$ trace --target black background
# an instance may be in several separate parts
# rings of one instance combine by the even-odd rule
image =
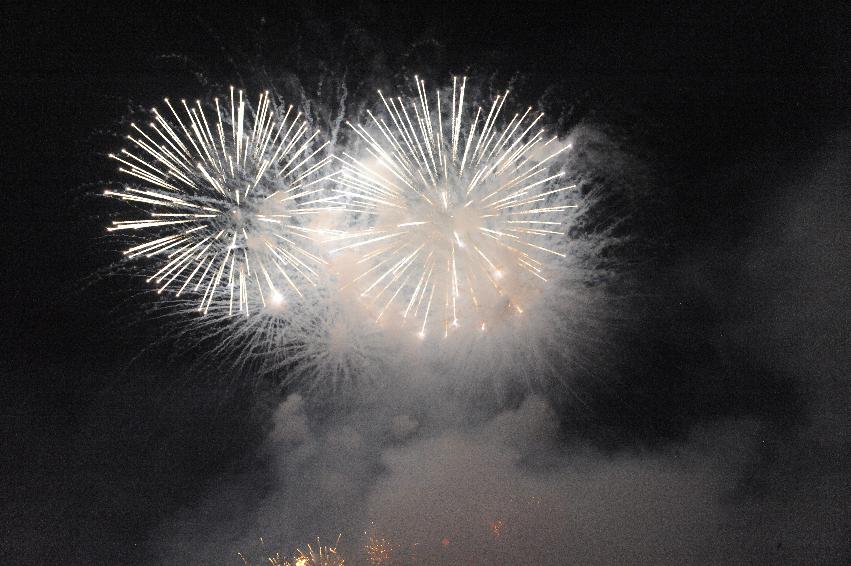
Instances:
[[[322,61],[372,79],[384,69],[401,76],[422,69],[445,76],[473,69],[523,75],[521,93],[546,93],[565,130],[584,118],[607,123],[627,137],[637,159],[646,161],[657,186],[650,202],[639,205],[632,225],[654,244],[640,277],[665,307],[646,323],[641,343],[624,343],[620,354],[631,378],[600,392],[588,392],[594,423],[565,421],[602,445],[657,444],[684,433],[693,422],[728,414],[751,414],[785,423],[796,421],[806,402],[792,378],[764,369],[727,343],[718,329],[722,321],[743,316],[725,294],[742,275],[734,255],[742,243],[758,237],[760,212],[775,201],[788,176],[813,158],[851,118],[849,8],[838,4],[720,6],[715,1],[650,7],[566,3],[509,5],[303,2],[269,7],[41,6],[3,9],[2,258],[2,355],[3,506],[2,545],[6,563],[132,563],[144,562],[146,533],[158,520],[198,494],[202,481],[224,468],[239,466],[261,434],[266,407],[256,407],[257,392],[230,388],[228,397],[207,393],[212,377],[177,378],[186,356],[158,340],[157,322],[138,321],[145,298],[128,298],[142,287],[126,278],[103,280],[98,274],[118,258],[102,229],[109,210],[96,196],[116,175],[104,154],[115,149],[130,114],[167,96],[194,98],[232,80],[248,87],[265,86],[262,70],[298,70]],[[698,266],[689,278],[682,275],[684,265]],[[703,284],[712,289],[701,297],[693,291]],[[707,383],[700,372],[722,376]]]

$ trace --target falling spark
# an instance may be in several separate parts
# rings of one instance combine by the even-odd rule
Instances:
[[[571,147],[546,136],[540,125],[543,115],[533,113],[531,107],[506,121],[501,117],[509,91],[497,96],[487,108],[468,109],[465,104],[466,78],[453,80],[451,93],[438,91],[432,99],[427,93],[424,82],[415,76],[417,96],[389,98],[379,91],[383,110],[369,114],[369,125],[349,124],[362,143],[362,151],[336,157],[339,163],[336,192],[351,214],[367,220],[367,227],[342,231],[330,239],[331,253],[357,253],[359,269],[352,281],[373,310],[376,322],[396,315],[422,339],[432,334],[445,337],[463,327],[484,333],[490,312],[495,308],[523,314],[522,291],[547,281],[547,266],[566,255],[549,243],[563,236],[566,211],[577,206],[569,203],[569,193],[577,186],[564,181],[564,172],[554,170],[555,158]]]
[[[168,98],[164,100],[168,112],[153,111],[153,120],[146,129],[132,123],[133,132],[126,137],[131,147],[110,156],[134,182],[119,190],[104,193],[135,206],[143,216],[114,222],[107,230],[143,235],[123,252],[127,258],[153,258],[147,281],[154,284],[158,292],[173,291],[177,297],[189,292],[197,297],[197,310],[207,313],[213,305],[226,305],[229,314],[249,314],[257,309],[281,309],[290,297],[302,295],[302,287],[315,285],[323,262],[315,246],[320,234],[309,225],[308,218],[339,207],[324,194],[325,169],[332,158],[321,156],[327,144],[319,144],[317,131],[311,132],[303,116],[291,106],[284,108],[272,101],[267,91],[261,94],[253,112],[242,93],[231,88],[227,102],[217,99],[205,108],[199,100],[192,106],[182,99],[180,112]]]

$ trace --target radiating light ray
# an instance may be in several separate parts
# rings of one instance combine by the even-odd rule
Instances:
[[[106,230],[139,236],[123,253],[127,258],[147,257],[158,261],[147,280],[157,286],[157,292],[198,293],[197,309],[207,314],[214,303],[225,302],[228,312],[247,314],[259,308],[284,302],[287,295],[301,295],[303,287],[315,285],[322,260],[316,244],[325,235],[305,225],[310,216],[345,208],[334,195],[325,194],[323,184],[334,175],[328,170],[332,157],[321,157],[329,143],[320,143],[300,112],[278,106],[265,91],[253,109],[240,92],[231,87],[228,100],[222,104],[218,98],[206,110],[201,102],[175,104],[165,98],[166,113],[153,109],[154,120],[145,128],[132,124],[133,133],[127,137],[131,147],[109,156],[136,182],[119,190],[107,190],[103,194],[129,203],[142,213],[141,217],[114,221]]]
[[[545,136],[539,124],[544,116],[530,109],[503,120],[508,91],[498,95],[488,104],[473,109],[464,101],[469,92],[465,78],[453,78],[452,90],[429,96],[424,81],[415,76],[416,96],[392,97],[379,90],[382,110],[368,113],[366,124],[349,124],[361,144],[360,151],[341,153],[335,191],[347,211],[365,220],[368,227],[334,234],[327,239],[332,253],[358,253],[360,272],[351,280],[373,307],[376,321],[395,313],[422,338],[438,329],[445,338],[458,327],[485,330],[488,322],[482,306],[499,304],[519,314],[518,289],[546,282],[547,264],[566,256],[557,246],[565,231],[559,229],[573,205],[571,193],[577,186],[564,180],[564,172],[551,169],[559,163],[554,158],[571,148]]]

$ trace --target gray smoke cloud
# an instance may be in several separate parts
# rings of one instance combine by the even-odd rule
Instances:
[[[411,415],[360,415],[328,427],[312,427],[302,398],[293,394],[278,407],[266,445],[266,466],[239,476],[224,478],[210,487],[206,498],[162,527],[161,562],[180,564],[223,563],[237,551],[254,549],[262,535],[271,547],[289,552],[319,536],[330,542],[342,531],[341,551],[355,564],[364,563],[365,532],[387,539],[401,563],[415,559],[419,563],[479,563],[514,564],[709,563],[738,555],[731,547],[757,543],[776,556],[775,540],[787,540],[777,531],[763,541],[735,539],[767,518],[758,513],[751,524],[735,524],[751,506],[738,500],[737,493],[746,471],[758,462],[765,428],[755,421],[729,421],[695,428],[687,440],[658,451],[641,450],[609,454],[579,443],[564,444],[555,414],[545,399],[531,395],[516,409],[503,411],[479,424],[421,425]],[[779,529],[791,516],[778,509],[769,510]]]

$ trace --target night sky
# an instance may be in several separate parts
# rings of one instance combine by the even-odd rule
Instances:
[[[77,6],[4,9],[2,59],[3,92],[2,305],[2,422],[0,562],[7,564],[241,564],[235,553],[260,537],[286,552],[320,534],[324,540],[360,535],[365,514],[398,527],[400,537],[430,537],[431,531],[405,530],[423,508],[454,529],[448,548],[422,551],[422,563],[478,563],[572,564],[643,563],[847,564],[851,559],[851,324],[848,297],[851,206],[851,8],[840,3],[722,7],[710,2],[647,8],[565,3],[493,6],[447,4],[283,2],[260,8]],[[111,270],[121,248],[104,233],[114,206],[99,196],[107,184],[121,181],[105,154],[118,148],[132,118],[166,97],[202,98],[234,84],[255,92],[297,76],[319,101],[334,101],[341,76],[353,102],[416,73],[436,83],[464,73],[501,85],[512,82],[516,96],[547,111],[561,136],[584,135],[588,179],[604,196],[591,222],[610,229],[625,242],[608,252],[621,276],[601,340],[581,347],[565,336],[565,349],[582,347],[587,366],[558,368],[568,391],[539,384],[470,399],[468,393],[428,393],[414,402],[398,391],[368,393],[376,405],[304,399],[274,375],[253,375],[223,360],[198,362],[202,353],[163,329],[174,321],[146,315],[153,300],[142,281]],[[503,495],[496,507],[548,493],[548,510],[517,518],[513,536],[549,550],[519,558],[506,548],[481,555],[473,516],[496,491]],[[281,520],[297,506],[314,520]],[[327,483],[302,478],[333,469]],[[314,533],[303,540],[283,540],[281,533]],[[381,437],[385,416],[396,432]],[[403,426],[414,413],[420,428]],[[456,505],[461,519],[444,508]]]

